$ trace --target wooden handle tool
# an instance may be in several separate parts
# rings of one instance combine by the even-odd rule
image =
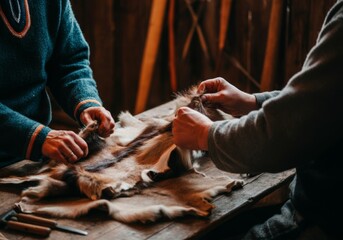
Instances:
[[[50,235],[51,229],[48,227],[41,226],[25,223],[12,220],[8,220],[10,221],[7,221],[6,228],[9,229],[16,230],[27,233],[38,235],[44,237],[46,237]]]
[[[59,225],[57,222],[57,221],[41,217],[33,215],[23,213],[19,213],[15,215],[15,218],[19,221],[33,224],[41,226],[46,227],[57,230],[82,235],[87,235],[88,233],[89,232],[79,229],[68,226]]]
[[[44,226],[46,227],[53,228],[57,226],[57,221],[52,220],[45,218],[32,215],[20,213],[18,213],[15,217],[19,220],[17,221],[29,223],[36,225]]]

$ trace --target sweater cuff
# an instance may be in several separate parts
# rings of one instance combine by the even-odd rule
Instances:
[[[28,146],[27,145],[26,156],[25,154],[26,159],[37,161],[41,160],[43,156],[42,153],[42,146],[46,138],[46,137],[51,130],[50,128],[40,124],[41,125],[36,126],[33,131],[30,138]]]
[[[80,120],[80,114],[86,109],[90,107],[101,107],[102,105],[102,103],[97,100],[93,99],[86,99],[88,100],[84,100],[77,104],[77,105],[74,110],[74,118],[81,124],[82,124]]]
[[[280,92],[279,90],[274,90],[276,91],[266,92],[252,94],[255,96],[257,105],[260,109],[261,108],[264,102],[269,99],[277,96]]]
[[[255,96],[256,100],[256,101],[258,108],[261,108],[264,101],[268,99],[268,97],[263,93],[254,93],[256,94],[252,94]]]

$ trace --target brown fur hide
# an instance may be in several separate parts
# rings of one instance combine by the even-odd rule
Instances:
[[[100,138],[95,134],[97,126],[95,122],[78,133],[89,143],[92,153],[86,158],[73,165],[65,165],[51,160],[43,164],[32,163],[25,166],[20,172],[24,173],[24,169],[31,168],[27,173],[0,178],[0,184],[20,184],[26,182],[32,182],[36,184],[23,190],[21,196],[21,201],[17,204],[23,212],[40,213],[53,216],[74,218],[86,214],[92,209],[97,209],[105,211],[114,219],[123,222],[139,222],[155,221],[161,218],[174,218],[187,215],[208,216],[214,206],[209,202],[217,195],[230,192],[234,187],[243,185],[241,181],[232,179],[224,174],[210,177],[199,171],[204,162],[199,162],[199,154],[188,150],[180,149],[173,144],[171,133],[172,120],[176,110],[181,106],[189,106],[208,116],[214,120],[222,119],[226,116],[211,106],[204,106],[194,88],[177,96],[175,102],[175,108],[166,116],[143,118],[133,116],[127,112],[121,113],[114,133],[107,139]]]

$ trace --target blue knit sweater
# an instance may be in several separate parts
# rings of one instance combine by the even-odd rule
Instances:
[[[102,105],[89,64],[89,48],[76,21],[69,0],[13,0],[11,1],[0,1],[0,131],[0,167],[25,159],[38,160],[42,158],[41,150],[43,142],[51,129],[48,126],[51,120],[51,104],[46,90],[48,86],[60,105],[69,115],[78,120],[81,112],[88,107]]]

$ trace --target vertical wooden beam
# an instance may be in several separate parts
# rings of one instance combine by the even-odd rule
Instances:
[[[166,5],[167,5],[167,0],[153,0],[149,23],[147,39],[146,40],[141,69],[137,95],[135,109],[135,113],[137,114],[145,110],[147,99],[149,93],[153,72],[160,41],[164,18]]]
[[[169,62],[170,82],[172,91],[175,92],[177,91],[177,81],[176,68],[175,43],[174,25],[175,17],[175,0],[169,0],[168,22],[168,42]]]
[[[261,79],[260,91],[269,91],[273,89],[275,78],[276,78],[278,62],[280,54],[281,29],[282,27],[284,7],[284,0],[273,0],[272,5],[270,17],[267,43],[262,74]]]
[[[76,0],[71,0],[72,6],[83,33],[90,47],[90,55],[91,67],[98,87],[99,93],[104,103],[104,106],[109,110],[113,111],[116,103],[113,93],[114,91],[114,48],[115,44],[114,39],[114,23],[113,19],[114,15],[113,8],[113,0],[102,0],[101,4],[94,0],[84,0],[80,1]]]
[[[232,1],[234,0],[221,0],[220,13],[219,29],[218,50],[216,65],[216,75],[219,75],[222,63],[223,53],[228,32],[229,22],[230,24],[230,18],[232,6]]]
[[[90,10],[91,23],[92,39],[93,45],[90,50],[92,53],[92,67],[94,70],[94,77],[97,82],[99,93],[103,101],[106,108],[113,111],[115,102],[113,92],[115,87],[114,84],[114,35],[113,8],[113,0],[102,0],[100,5],[97,1],[92,1],[90,5],[92,6]]]

